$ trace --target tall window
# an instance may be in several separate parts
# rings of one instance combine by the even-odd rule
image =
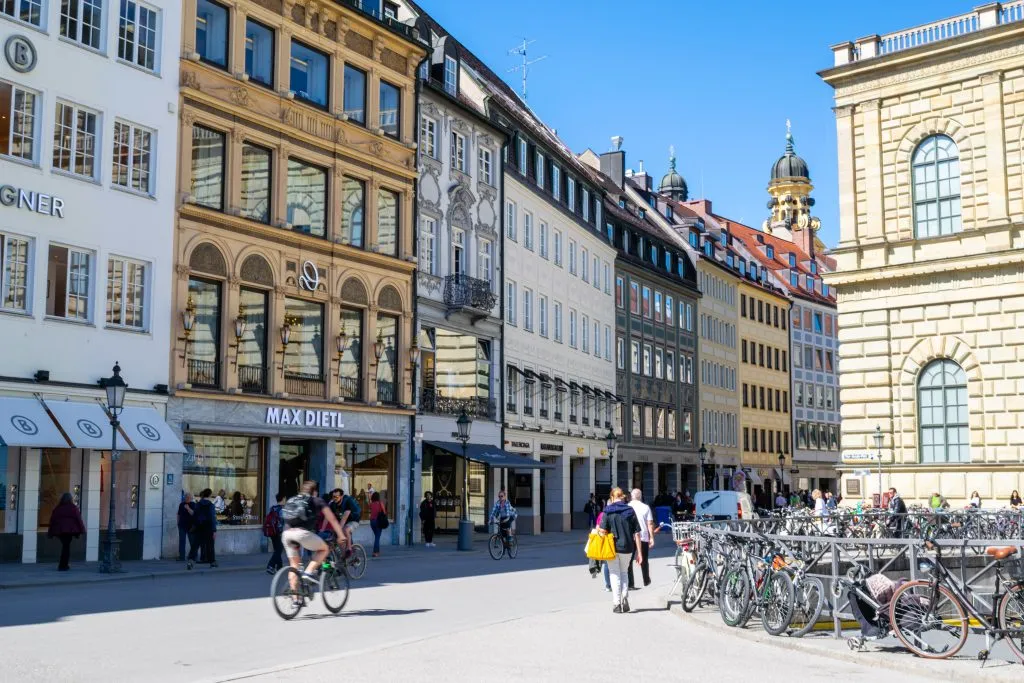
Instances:
[[[970,458],[966,375],[958,364],[948,359],[938,359],[926,366],[920,375],[918,391],[919,403],[918,407],[921,442],[921,461],[929,463],[969,462]]]
[[[569,318],[569,346],[576,349],[577,343],[577,313],[574,309],[570,309]]]
[[[327,55],[314,49],[293,40],[291,44],[290,75],[290,90],[299,98],[319,107],[326,107],[328,99],[329,67],[329,59]]]
[[[55,117],[53,167],[63,171],[90,178],[95,177],[95,161],[98,115],[79,106],[63,102],[57,102]]]
[[[345,176],[342,187],[342,210],[341,229],[339,237],[339,241],[344,244],[359,248],[363,247],[365,205],[365,185],[362,181]]]
[[[556,301],[554,304],[553,315],[554,339],[556,342],[561,343],[563,338],[562,329],[562,304]]]
[[[340,359],[339,366],[340,395],[345,398],[359,400],[362,396],[363,316],[363,311],[356,309],[342,309],[340,315],[340,325],[348,340]]]
[[[324,326],[323,305],[289,297],[285,297],[285,311],[286,319],[291,325],[291,336],[284,355],[284,376],[300,379],[322,380],[323,376]]]
[[[196,31],[196,49],[200,57],[204,61],[223,68],[227,68],[229,37],[229,10],[224,6],[209,0],[197,0]]]
[[[517,207],[515,202],[508,200],[506,203],[506,218],[505,222],[506,228],[506,237],[513,241],[517,241]]]
[[[430,275],[437,275],[439,269],[438,262],[437,239],[437,221],[432,218],[424,216],[421,220],[420,249],[420,268]]]
[[[378,231],[377,244],[380,253],[396,257],[398,256],[398,242],[399,194],[386,189],[378,189]]]
[[[567,185],[566,200],[570,211],[575,212],[576,204],[576,187],[574,178],[570,177],[567,177]]]
[[[189,296],[196,307],[196,315],[188,357],[189,368],[188,375],[190,383],[198,385],[215,386],[219,385],[219,365],[221,302],[221,286],[218,282],[192,278],[189,281]]]
[[[458,133],[452,132],[450,138],[450,160],[452,168],[461,172],[466,173],[465,137]]]
[[[376,373],[376,380],[377,400],[382,403],[394,404],[399,402],[399,395],[397,383],[398,367],[398,331],[399,319],[395,316],[377,314],[375,339],[383,341],[383,352],[377,362]]]
[[[561,193],[561,172],[559,166],[552,165],[552,192],[555,199],[560,199]]]
[[[107,301],[106,324],[140,330],[145,329],[145,316],[146,264],[118,257],[111,257],[108,262],[107,277]]]
[[[151,174],[152,132],[148,130],[123,121],[115,121],[113,135],[112,184],[147,194],[152,194]]]
[[[344,70],[343,103],[344,112],[349,121],[362,125],[366,124],[366,72],[346,63]]]
[[[30,250],[30,241],[13,235],[0,233],[0,292],[0,309],[11,311],[28,312],[29,299],[28,294],[28,289],[30,266],[29,254]]]
[[[506,321],[513,326],[517,324],[517,298],[516,283],[513,281],[506,281],[506,306],[505,313]]]
[[[288,163],[287,198],[287,221],[296,231],[321,237],[325,237],[326,231],[327,172],[323,169],[307,164],[297,159],[289,158]]]
[[[546,296],[541,295],[539,298],[539,332],[542,337],[548,337],[548,315],[547,311],[548,305],[548,300]]]
[[[119,22],[118,57],[150,71],[156,69],[157,24],[158,10],[134,0],[121,0]]]
[[[90,306],[92,254],[88,252],[62,246],[51,244],[49,250],[47,277],[47,316],[86,321],[90,319],[91,313]]]
[[[43,0],[2,0],[0,3],[0,13],[20,20],[35,26],[41,26],[43,10],[42,10]]]
[[[917,147],[912,158],[915,235],[918,239],[956,233],[961,230],[960,170],[958,150],[954,140],[944,135],[936,135],[927,138]]]
[[[481,147],[479,150],[479,181],[489,185],[494,186],[492,160],[492,154],[491,150]]]
[[[16,157],[30,161],[34,161],[36,110],[36,95],[23,89],[0,81],[0,154]],[[5,6],[0,3],[0,8]]]
[[[536,152],[535,159],[535,168],[537,185],[543,188],[545,184],[545,178],[544,174],[545,166],[545,159],[543,154],[539,152]]]
[[[60,15],[60,36],[94,49],[99,49],[102,23],[102,0],[62,0]]]
[[[493,243],[491,240],[478,238],[478,278],[492,284],[493,286]]]
[[[196,125],[193,126],[191,192],[195,204],[218,210],[223,210],[225,163],[225,134]]]
[[[245,72],[253,82],[272,87],[274,74],[274,50],[275,36],[273,30],[248,18],[246,24],[245,51]]]
[[[272,154],[270,150],[250,144],[244,143],[242,151],[241,192],[242,214],[247,218],[264,223],[270,223],[271,177]]]
[[[533,294],[532,290],[528,288],[523,288],[523,300],[524,306],[523,310],[524,316],[524,321],[523,325],[525,330],[531,332],[533,331]]]
[[[546,223],[542,221],[539,227],[539,253],[541,257],[547,259],[548,257],[548,227]]]
[[[554,257],[554,262],[556,266],[562,266],[562,234],[559,230],[554,230],[554,239],[553,243]]]
[[[240,306],[238,314],[245,322],[245,328],[242,337],[238,339],[237,360],[239,386],[242,390],[257,393],[265,393],[267,389],[267,342],[269,337],[267,312],[268,308],[268,293],[264,291],[241,287],[240,292]]]
[[[524,230],[524,239],[523,243],[525,248],[532,251],[534,249],[533,240],[533,215],[528,211],[523,211],[524,224],[523,222]]]
[[[589,353],[589,340],[590,336],[589,329],[589,317],[583,314],[581,328],[582,346],[582,353]]]
[[[385,135],[395,138],[400,138],[401,106],[401,95],[398,87],[381,80],[379,88],[379,127],[384,130]]]
[[[517,141],[518,142],[517,149],[518,149],[517,164],[519,170],[522,175],[526,175],[528,163],[528,142],[525,138],[519,137]]]
[[[420,132],[420,143],[423,153],[430,158],[437,159],[437,123],[432,119],[425,116],[421,117]]]
[[[445,56],[444,67],[444,89],[451,95],[456,95],[457,91],[457,85],[458,65],[456,60],[449,56]]]

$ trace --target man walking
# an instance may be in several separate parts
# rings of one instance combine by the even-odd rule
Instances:
[[[597,515],[600,511],[600,507],[596,500],[594,493],[591,493],[587,502],[584,506],[584,511],[588,517],[588,529],[592,529],[595,527]]]
[[[655,530],[651,508],[642,501],[642,492],[636,487],[631,493],[631,500],[628,505],[633,509],[640,527],[640,544],[637,550],[644,586],[648,586],[651,582],[649,571],[649,550],[654,544],[654,536]],[[633,574],[633,566],[630,562],[628,572],[629,586],[631,590],[636,590]]]
[[[266,573],[272,575],[282,568],[284,548],[281,538],[284,528],[284,523],[281,515],[285,498],[284,494],[278,493],[275,497],[276,503],[271,508],[265,518],[263,526],[263,534],[271,541],[273,553],[267,565]]]

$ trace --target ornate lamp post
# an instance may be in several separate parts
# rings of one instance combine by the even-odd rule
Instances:
[[[705,462],[707,455],[707,450],[703,442],[698,450],[698,453],[700,465],[699,480],[699,491],[703,491],[705,488]]]
[[[785,477],[785,456],[781,450],[778,454],[778,459],[780,476],[779,487],[779,493],[782,493],[784,487]]]
[[[880,425],[876,425],[876,428],[873,437],[877,452],[878,468],[878,487],[879,505],[881,505],[883,491],[882,490],[882,455],[881,451],[883,440],[883,435],[881,431]]]
[[[109,494],[109,510],[107,534],[103,544],[100,573],[115,573],[121,570],[119,554],[119,542],[116,536],[115,514],[116,492],[115,484],[116,462],[121,458],[116,445],[119,426],[119,416],[123,409],[123,404],[127,386],[121,377],[119,364],[115,362],[112,376],[104,381],[107,404],[106,408],[110,416],[110,423],[112,430],[112,439]]]
[[[614,487],[616,478],[615,461],[615,449],[617,441],[617,437],[612,429],[610,427],[605,439],[610,459],[610,485]]]
[[[462,443],[464,472],[464,485],[462,497],[463,514],[459,524],[458,545],[458,551],[468,551],[472,549],[472,542],[473,526],[469,516],[469,507],[468,503],[469,483],[467,445],[470,435],[472,421],[464,408],[456,420],[458,440]]]

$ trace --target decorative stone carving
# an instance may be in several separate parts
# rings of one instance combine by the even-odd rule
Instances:
[[[241,143],[245,138],[245,130],[241,127],[236,127],[231,130],[231,137],[233,141]]]
[[[186,70],[182,70],[180,77],[181,86],[197,90],[200,90],[197,74],[194,72]]]
[[[218,248],[209,242],[204,242],[195,248],[190,257],[189,266],[193,271],[197,271],[216,276],[226,277],[228,273],[225,260],[222,254]]]
[[[345,34],[345,45],[357,53],[370,58],[374,57],[372,41],[355,31],[349,30]]]
[[[396,289],[392,286],[388,285],[381,292],[378,298],[378,304],[380,308],[390,311],[398,312],[402,312],[402,306],[401,297]]]
[[[229,98],[231,102],[238,106],[248,107],[250,103],[250,98],[248,89],[242,86],[236,86],[230,91]]]
[[[194,113],[190,111],[186,111],[182,113],[181,118],[182,121],[186,127],[192,127],[196,121],[196,117]]]
[[[407,59],[388,49],[382,49],[380,56],[380,60],[383,65],[391,69],[400,73],[406,73],[408,66]]]
[[[430,294],[437,294],[441,291],[442,279],[441,277],[421,272],[418,275],[418,285],[421,290]]]
[[[256,254],[252,254],[245,259],[240,269],[240,275],[241,279],[247,282],[271,286],[275,283],[272,269],[268,262],[261,256]]]
[[[373,154],[378,156],[382,154],[384,147],[383,143],[379,141],[374,141],[370,144],[370,148]]]
[[[191,271],[190,267],[188,265],[178,263],[175,267],[175,271],[177,275],[179,280],[184,281],[188,279]]]
[[[373,51],[374,59],[379,62],[383,62],[383,55],[385,43],[382,37],[378,35],[373,38]]]
[[[346,280],[341,289],[341,297],[344,302],[351,304],[356,304],[367,305],[369,300],[366,290],[362,283],[357,279],[353,277]]]

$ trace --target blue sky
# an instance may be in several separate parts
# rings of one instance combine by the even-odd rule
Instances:
[[[815,189],[816,213],[822,220],[821,238],[830,246],[838,241],[838,217],[835,130],[831,90],[816,74],[833,63],[829,45],[875,33],[882,34],[970,11],[977,2],[942,0],[859,0],[855,2],[697,2],[687,0],[635,3],[589,0],[420,0],[421,6],[518,91],[519,73],[505,73],[520,59],[506,53],[525,37],[537,40],[530,47],[532,56],[548,56],[530,70],[529,105],[574,150],[608,151],[612,134],[623,136],[628,166],[636,168],[640,159],[657,182],[667,168],[668,146],[675,145],[679,169],[689,184],[691,197],[708,196],[716,212],[758,228],[767,214],[765,189],[772,164],[784,152],[785,120],[791,118],[797,153],[808,162]]]

